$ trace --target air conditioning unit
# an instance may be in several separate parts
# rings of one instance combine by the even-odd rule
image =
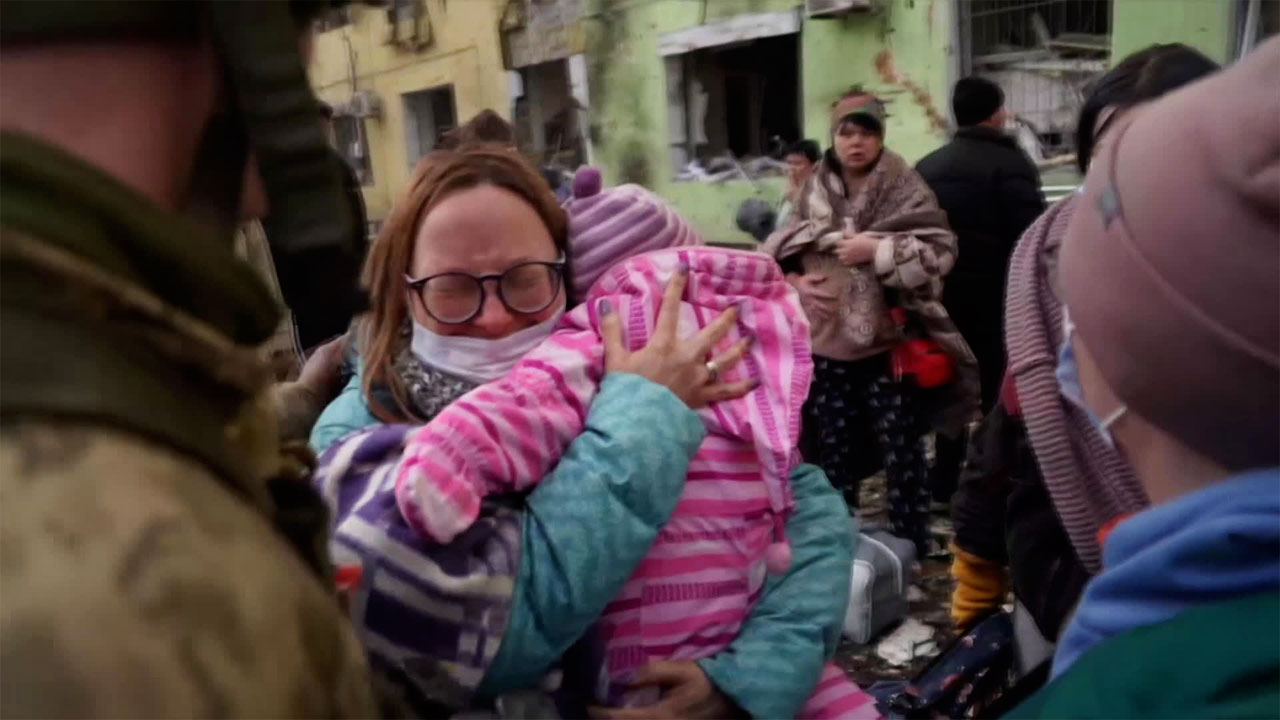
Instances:
[[[353,94],[347,105],[348,114],[360,118],[380,118],[382,114],[382,104],[378,95],[371,91],[363,90]]]
[[[865,12],[874,9],[874,0],[805,0],[805,6],[808,17],[813,18],[831,17],[852,12]]]

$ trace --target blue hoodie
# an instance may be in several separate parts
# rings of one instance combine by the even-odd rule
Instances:
[[[1280,467],[1242,474],[1144,511],[1118,524],[1104,546],[1104,570],[1087,585],[1081,604],[1062,637],[1053,664],[1053,677],[1059,676],[1088,651],[1113,636],[1141,627],[1159,624],[1192,607],[1256,593],[1280,591]]]

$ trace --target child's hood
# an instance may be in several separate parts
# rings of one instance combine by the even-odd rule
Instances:
[[[600,302],[608,297],[622,318],[625,342],[633,352],[648,344],[665,288],[683,265],[690,269],[680,313],[679,336],[690,337],[732,307],[738,307],[739,317],[734,327],[715,347],[711,357],[718,357],[743,338],[754,338],[748,353],[735,367],[720,373],[723,383],[758,378],[760,385],[743,398],[719,403],[699,411],[710,433],[735,438],[755,445],[764,472],[777,481],[770,483],[770,494],[777,493],[775,510],[790,506],[787,477],[799,460],[798,447],[802,406],[808,393],[813,371],[808,322],[796,296],[774,259],[762,253],[698,246],[659,250],[639,255],[609,268],[591,288],[584,303],[571,314],[570,323],[599,327]]]

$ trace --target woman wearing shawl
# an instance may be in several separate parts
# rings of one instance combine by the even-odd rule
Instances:
[[[878,98],[855,87],[836,102],[831,113],[832,147],[799,196],[792,221],[767,239],[763,249],[777,258],[800,294],[811,323],[816,374],[804,416],[807,429],[815,441],[815,458],[852,507],[857,507],[860,475],[848,438],[859,425],[871,427],[882,455],[889,486],[890,518],[893,532],[914,541],[923,553],[927,548],[928,471],[922,440],[926,416],[914,387],[892,376],[889,351],[903,338],[889,311],[898,306],[952,357],[958,375],[948,391],[959,401],[949,401],[945,420],[955,433],[976,414],[978,387],[976,360],[940,304],[942,279],[955,262],[955,239],[933,194],[921,178],[899,155],[884,147],[884,105]]]

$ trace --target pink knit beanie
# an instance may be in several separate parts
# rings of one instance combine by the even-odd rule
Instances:
[[[607,269],[631,257],[653,250],[702,244],[701,238],[673,208],[655,194],[637,185],[628,184],[602,190],[599,170],[585,166],[576,173],[573,184],[574,197],[565,204],[569,219],[569,243],[576,297],[584,298],[592,285]]]
[[[1132,111],[1095,158],[1061,251],[1060,277],[1066,305],[1082,339],[1108,384],[1132,412],[1230,470],[1280,465],[1280,84],[1280,39],[1272,39],[1232,67]]]

